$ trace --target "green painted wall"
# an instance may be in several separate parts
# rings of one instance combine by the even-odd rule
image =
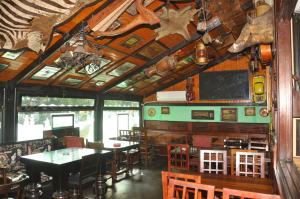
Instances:
[[[270,123],[270,116],[264,117],[260,116],[259,112],[261,108],[267,108],[263,106],[157,106],[145,105],[144,110],[144,120],[148,120],[171,121],[175,121],[198,122],[224,122],[222,121],[221,120],[221,108],[237,108],[238,110],[238,119],[237,123]],[[214,120],[205,120],[191,119],[191,111],[193,110],[214,110]],[[255,107],[256,112],[255,116],[245,116],[245,107]],[[170,114],[161,114],[161,107],[169,107],[170,111]],[[148,115],[148,110],[153,107],[156,111],[156,115],[152,117]]]

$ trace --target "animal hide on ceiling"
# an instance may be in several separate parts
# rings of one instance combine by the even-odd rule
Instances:
[[[261,43],[272,43],[274,39],[273,30],[274,32],[273,23],[273,9],[269,9],[266,13],[260,16],[250,20],[243,28],[239,37],[235,42],[228,50],[230,52],[235,53],[243,51],[245,48]]]
[[[52,32],[53,27],[64,21],[84,6],[96,0],[71,0],[67,1],[61,0],[52,0],[50,4],[45,1],[38,1],[32,0],[30,6],[18,0],[1,0],[0,3],[1,10],[0,15],[0,49],[15,50],[24,48],[28,48],[36,52],[44,51],[49,42]],[[4,9],[9,8],[11,9]]]
[[[160,28],[156,29],[155,31],[158,35],[156,38],[156,40],[168,35],[177,33],[183,36],[186,40],[190,40],[190,35],[187,28],[190,22],[194,20],[194,15],[199,11],[195,9],[193,9],[189,6],[188,6],[178,11],[173,9],[166,10],[168,9],[164,7],[163,8],[163,12],[157,15],[160,19]]]

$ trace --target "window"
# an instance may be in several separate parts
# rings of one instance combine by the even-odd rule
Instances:
[[[50,130],[52,127],[57,128],[64,126],[72,126],[74,123],[74,127],[80,127],[80,136],[90,140],[94,140],[94,99],[63,98],[41,97],[22,96],[21,108],[19,109],[18,118],[17,141],[31,140],[36,139],[41,139],[43,136],[43,130]]]
[[[123,130],[132,129],[132,127],[139,127],[139,111],[137,110],[105,110],[103,113],[103,140],[107,140],[111,137],[117,137],[117,134],[119,130]]]
[[[104,100],[104,107],[139,107],[139,102],[134,101],[130,101],[114,100]]]
[[[140,106],[139,102],[135,101],[110,100],[104,100],[103,122],[103,140],[107,140],[112,137],[117,137],[118,131],[121,130],[125,130],[132,129],[132,127],[139,127],[140,125]]]

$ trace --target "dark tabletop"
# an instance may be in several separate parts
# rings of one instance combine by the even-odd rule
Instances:
[[[124,141],[116,140],[106,140],[108,141],[104,141],[104,149],[110,150],[115,149],[120,149],[120,150],[139,146],[139,142]],[[120,146],[117,146],[113,144],[120,144]]]
[[[37,161],[59,165],[66,164],[75,161],[81,160],[83,156],[84,156],[96,153],[103,154],[110,153],[110,151],[103,150],[99,150],[84,148],[64,148],[66,149],[62,149],[48,152],[39,153],[30,155],[22,156],[21,158],[25,163],[27,159],[28,160],[32,160]]]

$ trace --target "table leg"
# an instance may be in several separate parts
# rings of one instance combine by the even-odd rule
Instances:
[[[26,172],[29,176],[30,180],[30,184],[26,186],[25,191],[25,198],[28,199],[40,199],[42,195],[41,186],[38,182],[40,181],[40,173],[37,169],[30,166],[26,166]]]
[[[25,198],[28,199],[41,199],[42,197],[41,198],[42,193],[41,189],[41,185],[37,183],[32,182],[31,184],[30,182],[30,184],[26,186],[25,193]]]
[[[114,184],[117,180],[117,170],[118,158],[117,151],[114,151],[113,154],[114,155],[112,163],[112,184]]]
[[[99,174],[97,178],[96,185],[96,198],[99,199],[105,199],[105,195],[107,191],[106,178],[104,176],[106,172],[106,159],[104,156],[100,161],[100,169]]]
[[[62,168],[61,168],[57,170],[57,174],[55,178],[54,179],[54,186],[56,191],[53,193],[52,198],[57,199],[67,199],[69,195],[68,192],[63,188],[67,185],[68,181],[68,172],[66,171]]]

